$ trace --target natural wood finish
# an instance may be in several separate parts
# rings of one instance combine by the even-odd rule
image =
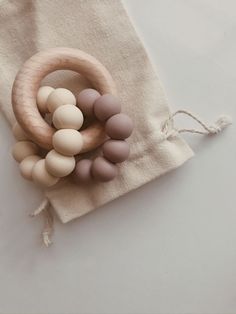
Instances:
[[[108,93],[115,94],[116,92],[114,81],[108,71],[98,60],[84,52],[76,49],[59,47],[61,48],[53,48],[36,54],[26,61],[18,73],[13,84],[12,95],[12,104],[15,115],[18,122],[30,138],[32,140],[40,146],[46,149],[52,149],[52,136],[56,130],[45,122],[37,107],[36,100],[37,91],[43,78],[52,72],[59,70],[72,70],[86,77],[91,82],[92,86],[102,94]],[[99,123],[95,123],[81,132],[84,143],[83,148],[81,152],[86,152],[92,150],[102,144],[105,138],[104,126]]]

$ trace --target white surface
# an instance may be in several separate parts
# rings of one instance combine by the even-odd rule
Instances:
[[[56,223],[55,244],[48,250],[41,246],[39,236],[42,226],[42,220],[29,218],[28,213],[38,205],[41,199],[40,192],[20,177],[17,166],[8,156],[13,140],[8,126],[1,116],[0,127],[1,159],[0,171],[1,175],[0,244],[0,313],[68,313],[127,313],[172,313],[236,313],[236,172],[235,168],[236,156],[235,126],[231,127],[220,135],[211,139],[191,136],[185,137],[196,152],[196,157],[177,170],[108,205],[81,219],[66,225]],[[235,117],[236,53],[236,19],[236,1],[196,0],[147,0],[126,0],[127,7],[157,67],[173,109],[184,108],[191,110],[210,120],[224,111]]]

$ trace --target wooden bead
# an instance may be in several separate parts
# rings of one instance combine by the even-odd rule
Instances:
[[[47,171],[52,175],[56,177],[64,177],[68,175],[74,170],[75,166],[75,158],[73,157],[65,156],[60,154],[54,150],[51,150],[47,155],[45,159],[45,163]]]
[[[39,149],[35,144],[29,141],[21,141],[17,143],[16,143],[13,148],[12,153],[13,158],[17,161],[20,162],[25,158],[31,155],[35,155],[38,153]]]
[[[39,110],[43,114],[48,112],[47,104],[47,100],[49,96],[54,90],[55,89],[49,86],[43,86],[39,88],[36,98],[36,102]]]
[[[26,179],[28,180],[32,180],[32,172],[33,168],[37,161],[38,162],[41,158],[42,157],[35,155],[31,155],[22,160],[19,166],[21,175]]]
[[[118,114],[117,114],[108,119],[106,123],[105,128],[107,135],[113,139],[118,139],[120,140],[128,138],[131,134],[133,130],[133,123],[131,119],[126,115],[122,113]]]
[[[55,185],[59,180],[60,179],[56,177],[51,175],[47,170],[45,164],[45,159],[42,159],[38,161],[33,168],[32,173],[32,178],[34,182],[40,185],[45,187],[49,187]]]
[[[81,135],[78,131],[71,129],[63,129],[56,131],[54,135],[53,136],[53,146],[56,151],[64,155],[68,156],[72,156],[76,155],[81,151],[83,144],[83,140]]]
[[[76,183],[86,183],[90,182],[92,178],[91,174],[91,170],[92,162],[90,159],[83,159],[79,161],[78,161],[76,165],[75,170],[73,174],[74,179]]]
[[[85,89],[79,93],[77,100],[78,104],[78,106],[81,110],[85,116],[92,116],[93,114],[93,109],[95,100],[99,98],[101,96],[96,90],[92,89],[88,88],[90,89]]]
[[[129,145],[128,143],[123,140],[109,140],[105,142],[102,149],[103,149],[103,154],[105,158],[114,163],[119,163],[124,161],[128,158],[130,150]]]
[[[92,175],[96,180],[103,182],[105,182],[113,180],[117,174],[118,171],[117,166],[112,163],[108,161],[103,157],[98,157],[93,161],[91,169]]]
[[[57,129],[72,129],[79,130],[83,124],[84,118],[83,120],[83,115],[80,109],[73,105],[67,104],[69,105],[64,105],[57,108],[54,113],[53,116],[52,120],[54,125]]]
[[[47,107],[49,111],[50,112],[52,113],[53,112],[59,107],[67,104],[76,105],[76,99],[72,92],[70,90],[63,88],[57,88],[51,93],[50,94],[47,100]]]
[[[96,100],[94,104],[94,113],[98,120],[102,121],[103,122],[110,118],[112,116],[116,114],[120,113],[121,109],[121,105],[119,99],[111,94],[107,94],[103,95]]]

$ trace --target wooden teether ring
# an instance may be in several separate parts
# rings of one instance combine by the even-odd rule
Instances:
[[[57,70],[71,70],[76,72],[87,78],[96,90],[103,94],[116,94],[115,84],[108,70],[97,60],[83,51],[71,48],[65,48],[53,48],[36,54],[26,61],[18,73],[13,84],[12,95],[12,104],[16,119],[27,134],[33,141],[43,148],[48,149],[52,149],[52,136],[56,130],[46,123],[42,117],[37,107],[36,100],[36,95],[41,83],[42,79],[49,74]],[[103,125],[99,123],[95,123],[90,126],[81,132],[83,139],[83,147],[81,152],[86,152],[94,149],[104,142],[105,134]]]

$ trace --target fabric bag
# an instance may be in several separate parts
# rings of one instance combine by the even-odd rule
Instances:
[[[36,212],[52,207],[62,222],[66,223],[85,214],[110,201],[178,167],[193,156],[193,152],[174,127],[173,120],[162,86],[152,66],[145,50],[136,33],[122,4],[119,0],[59,0],[55,2],[47,0],[21,1],[11,0],[0,2],[0,68],[1,72],[0,81],[1,85],[0,102],[1,109],[11,125],[15,122],[11,106],[11,88],[16,74],[21,66],[27,59],[38,51],[51,47],[63,46],[77,48],[91,54],[107,67],[117,86],[118,94],[122,102],[122,110],[133,119],[135,127],[134,133],[130,139],[131,153],[129,160],[122,164],[119,176],[114,180],[108,183],[98,183],[92,182],[89,187],[75,185],[71,179],[64,179],[55,186],[44,191],[46,198]],[[57,87],[66,87],[77,93],[82,89],[87,86],[87,82],[77,75],[69,73],[63,71],[47,78],[44,83]],[[216,133],[231,121],[223,118],[211,129],[199,121],[205,129],[203,133]],[[47,216],[44,234],[44,239],[47,245],[49,240],[48,235],[50,231],[50,216]]]

